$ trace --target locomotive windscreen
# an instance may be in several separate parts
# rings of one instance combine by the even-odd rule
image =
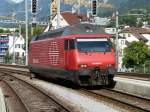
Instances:
[[[105,38],[100,38],[96,39],[77,39],[77,47],[79,52],[110,52],[111,50],[111,44],[110,40],[109,40]]]

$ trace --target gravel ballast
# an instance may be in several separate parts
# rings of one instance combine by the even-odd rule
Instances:
[[[57,99],[61,100],[59,101],[61,102],[69,105],[76,108],[76,111],[85,112],[121,112],[126,110],[119,110],[119,109],[109,105],[105,104],[104,103],[99,101],[99,100],[93,98],[80,93],[75,90],[61,86],[48,82],[37,79],[30,80],[29,77],[25,76],[21,76],[16,74],[13,74],[17,77],[23,80],[25,80],[33,85],[37,86],[37,87],[42,89],[44,91],[50,94]]]

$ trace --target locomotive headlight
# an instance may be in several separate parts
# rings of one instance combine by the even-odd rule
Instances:
[[[80,68],[86,68],[88,66],[86,64],[82,64],[81,63]]]
[[[112,67],[112,65],[111,64],[107,64],[107,67]]]

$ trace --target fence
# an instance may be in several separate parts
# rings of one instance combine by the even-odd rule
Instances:
[[[150,64],[142,64],[144,65],[133,66],[129,68],[125,68],[124,71],[124,72],[128,72],[139,73],[150,74]]]
[[[0,60],[0,63],[5,64],[13,64],[13,63],[21,65],[25,65],[25,57],[21,58],[15,58],[15,63],[13,59],[6,59],[4,58]]]

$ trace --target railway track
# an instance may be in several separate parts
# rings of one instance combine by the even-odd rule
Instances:
[[[78,90],[84,94],[88,95],[89,96],[95,97],[97,99],[105,102],[109,102],[120,108],[125,108],[123,109],[128,110],[134,112],[150,112],[150,99],[146,99],[141,97],[132,95],[109,89],[103,88],[104,89],[96,90]],[[3,73],[7,74],[12,72],[17,73],[24,74],[28,73],[26,74],[30,75],[30,72],[28,72],[24,71],[25,68],[27,70],[29,69],[26,67],[22,67],[22,66],[19,68],[23,69],[23,71],[16,70],[13,71],[12,69],[6,69],[8,68],[3,69],[4,71]],[[14,68],[19,66],[13,66]],[[129,76],[128,78],[130,78],[130,73]],[[126,75],[125,73],[124,77]],[[25,72],[27,73],[22,73]],[[123,75],[122,73],[121,75]],[[133,75],[132,73],[131,75]]]
[[[6,76],[2,76],[0,80],[2,81],[0,81],[0,87],[2,88],[4,95],[5,99],[6,111],[9,112],[29,112],[28,108],[26,106],[22,101],[20,97],[16,92],[15,90],[10,87],[9,83],[4,80],[2,80],[2,79]]]
[[[122,108],[129,111],[134,112],[150,112],[150,99],[146,99],[141,97],[136,96],[125,93],[120,92],[115,90],[103,88],[104,89],[96,90],[91,90],[83,89],[78,91],[80,91],[84,94],[91,96],[99,100],[106,102],[108,102],[120,108]]]
[[[16,101],[19,102],[22,107],[23,111],[21,109],[21,111],[19,110],[18,112],[72,112],[72,109],[68,108],[68,107],[61,104],[53,98],[49,96],[39,89],[22,80],[19,79],[9,74],[5,73],[1,76],[1,83],[5,84],[5,87],[7,84],[7,88],[8,88],[12,91],[10,92],[16,95],[14,96],[17,96],[14,102]],[[16,104],[18,106],[12,106],[15,107],[20,107]],[[11,112],[10,108],[9,111],[10,112]],[[12,109],[15,110],[17,109]],[[16,112],[18,111],[14,111]]]
[[[0,64],[0,70],[10,71],[8,72],[12,71],[10,72],[18,73],[30,76],[30,72],[28,68],[28,66],[20,65],[12,65]],[[150,74],[146,74],[136,73],[132,73],[122,72],[118,72],[116,75],[117,77],[121,77],[133,79],[142,80],[146,81],[150,81]],[[10,68],[12,69],[9,69]]]
[[[28,66],[20,65],[12,65],[0,64],[0,69],[3,70],[7,70],[9,71],[13,70],[13,72],[17,72],[18,74],[19,71],[23,71],[25,75],[26,74],[29,74],[30,72],[28,68]],[[142,78],[146,80],[146,79],[149,80],[150,80],[150,74],[135,73],[130,72],[132,73],[126,72],[119,72],[115,75],[117,76],[121,76],[122,78],[122,76],[127,77],[133,78],[131,77],[136,78],[140,78],[138,79]]]

